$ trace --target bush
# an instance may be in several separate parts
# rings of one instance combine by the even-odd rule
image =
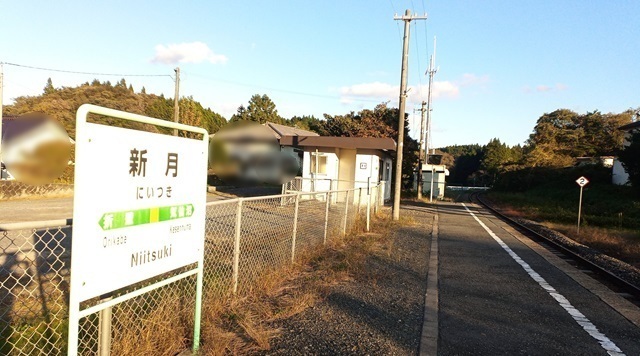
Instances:
[[[550,185],[563,189],[574,188],[577,186],[575,182],[579,177],[584,176],[588,178],[591,184],[611,184],[611,169],[603,167],[602,165],[588,165],[585,166],[561,168],[543,167],[538,167],[526,168],[502,173],[497,178],[493,188],[498,191],[515,192],[523,192],[538,187]]]

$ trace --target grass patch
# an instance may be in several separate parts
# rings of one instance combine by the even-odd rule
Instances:
[[[509,216],[531,219],[559,232],[576,241],[640,268],[640,202],[635,199],[632,188],[605,184],[596,184],[585,187],[583,194],[583,209],[580,236],[576,232],[579,189],[577,185],[574,189],[563,189],[547,185],[534,188],[525,192],[508,192],[490,191],[487,196],[502,212]]]
[[[365,269],[366,257],[372,254],[389,254],[394,244],[389,232],[393,226],[416,224],[411,218],[403,218],[398,222],[391,221],[389,212],[381,212],[379,217],[372,219],[372,227],[375,233],[363,233],[357,229],[343,238],[330,239],[327,244],[308,251],[298,256],[295,264],[272,270],[264,274],[248,290],[227,298],[212,297],[203,301],[202,353],[209,355],[244,354],[271,349],[270,340],[280,332],[272,326],[274,321],[286,319],[302,312],[327,297],[332,287],[359,278],[369,278],[372,272]]]
[[[535,220],[566,224],[577,223],[577,216],[579,196],[579,188],[576,184],[574,189],[548,184],[533,188],[524,192],[512,192],[492,191],[487,194],[490,200],[518,211]],[[582,226],[590,226],[604,228],[640,229],[640,201],[635,195],[633,188],[624,186],[616,186],[608,184],[589,184],[584,189],[582,211]]]
[[[544,225],[565,235],[578,242],[596,249],[608,255],[624,261],[640,269],[640,232],[636,230],[604,228],[594,227],[589,226],[581,228],[579,236],[577,233],[575,225],[571,225],[548,222],[543,222]]]

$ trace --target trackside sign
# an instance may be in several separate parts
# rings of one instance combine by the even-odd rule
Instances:
[[[72,253],[72,287],[79,301],[87,300],[199,261],[203,253],[206,192],[207,140],[184,138],[84,122],[79,124],[77,132]]]

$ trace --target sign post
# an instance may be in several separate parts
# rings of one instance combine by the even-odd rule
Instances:
[[[76,117],[76,155],[74,204],[69,309],[68,355],[75,355],[78,351],[79,322],[81,318],[105,310],[117,304],[190,276],[196,276],[193,348],[196,352],[199,345],[204,248],[204,228],[206,209],[206,177],[208,146],[208,133],[204,129],[86,104],[79,108]],[[187,138],[109,126],[88,122],[87,118],[90,113],[119,119],[181,130],[201,135],[198,139]],[[81,309],[81,303],[97,298],[102,300]],[[103,298],[117,290],[125,290],[113,298]],[[139,285],[152,278],[156,278],[151,284]],[[103,335],[110,335],[110,331],[103,330]],[[110,325],[105,319],[104,326]]]
[[[589,183],[589,181],[586,177],[582,176],[576,180],[576,182],[580,187],[579,205],[578,210],[578,215],[577,234],[579,235],[580,231],[581,211],[583,188],[585,185]]]

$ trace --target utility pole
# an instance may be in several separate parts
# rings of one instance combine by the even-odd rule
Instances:
[[[428,166],[429,148],[429,144],[431,144],[431,123],[432,101],[432,94],[433,78],[438,69],[435,66],[436,42],[436,39],[434,35],[434,52],[430,59],[429,69],[426,71],[429,76],[428,98],[427,119],[427,124],[426,147],[425,162]],[[432,202],[433,194],[433,189],[434,171],[433,166],[431,170],[430,181],[430,196],[429,201]]]
[[[175,71],[176,74],[175,79],[175,84],[174,105],[174,122],[178,123],[179,121],[179,96],[180,74],[180,68],[176,67],[174,71]],[[178,130],[174,128],[173,133],[174,136],[178,136]]]
[[[403,48],[401,74],[400,94],[399,99],[399,110],[398,139],[396,165],[393,210],[393,220],[399,220],[399,216],[402,173],[402,166],[404,139],[405,113],[405,109],[407,93],[406,86],[407,86],[408,66],[409,39],[410,31],[410,22],[413,20],[427,19],[427,15],[421,16],[411,15],[411,11],[407,9],[403,17],[394,16],[394,20],[400,20],[404,21],[404,29]]]
[[[417,178],[417,198],[422,199],[423,190],[423,186],[422,167],[425,162],[424,159],[426,153],[425,146],[425,137],[426,123],[425,119],[426,109],[426,102],[422,100],[421,110],[414,110],[414,112],[419,111],[421,112],[421,118],[420,135],[419,142],[420,140],[419,152],[419,156]]]

